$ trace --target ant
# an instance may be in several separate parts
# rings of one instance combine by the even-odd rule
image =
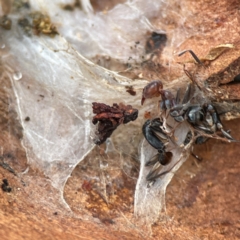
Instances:
[[[186,91],[181,102],[180,101],[180,90],[178,89],[175,97],[170,91],[163,89],[163,83],[159,80],[155,80],[146,85],[143,90],[142,95],[141,104],[143,105],[146,99],[161,96],[162,101],[160,103],[161,112],[169,112],[165,116],[165,120],[167,121],[169,115],[179,124],[183,122],[187,122],[193,131],[188,133],[183,144],[186,145],[191,141],[191,138],[195,137],[195,144],[200,144],[206,141],[211,136],[230,141],[235,141],[228,131],[224,130],[221,120],[217,111],[211,102],[207,100],[203,93],[204,93],[197,83],[184,68],[185,73],[192,81],[192,83],[188,84]],[[142,129],[144,136],[150,145],[158,150],[158,154],[146,163],[146,166],[154,165],[157,163],[161,165],[167,165],[171,160],[171,152],[166,152],[165,147],[170,140],[169,133],[164,132],[163,122],[159,118],[151,120],[147,120],[144,124]],[[155,181],[155,179],[163,174],[155,174],[159,168],[154,167],[147,176],[147,181]],[[202,64],[192,50],[185,50],[178,55],[180,56],[187,52],[190,53],[198,64]],[[223,137],[221,138],[216,134],[219,130],[222,133]],[[201,159],[199,157],[192,153],[197,159]],[[196,132],[200,135],[193,136]],[[201,98],[199,100],[199,92]]]

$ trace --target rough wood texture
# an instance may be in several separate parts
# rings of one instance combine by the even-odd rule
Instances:
[[[24,150],[20,144],[21,132],[21,127],[17,121],[17,116],[11,104],[12,94],[10,84],[5,78],[1,78],[0,99],[0,126],[1,130],[0,143],[1,148],[0,157],[0,180],[7,179],[12,190],[9,194],[0,189],[0,236],[1,240],[28,239],[112,239],[151,239],[142,229],[136,226],[128,220],[128,216],[132,215],[134,185],[132,181],[125,190],[118,195],[125,194],[129,197],[127,207],[119,209],[117,214],[112,214],[113,209],[101,198],[97,197],[95,205],[102,207],[100,220],[93,221],[80,219],[79,212],[97,217],[93,209],[80,209],[82,186],[79,186],[79,168],[76,168],[66,186],[64,195],[73,212],[68,211],[60,202],[58,193],[37,169],[30,169],[24,173],[28,166]],[[210,140],[205,144],[197,147],[194,152],[205,159],[201,162],[196,162],[195,158],[190,158],[179,171],[168,188],[166,197],[168,218],[159,222],[152,228],[152,239],[240,239],[240,229],[239,194],[240,190],[239,179],[240,166],[239,143],[228,144]],[[234,0],[212,1],[186,1],[193,12],[193,16],[185,24],[185,28],[192,29],[192,35],[179,47],[179,51],[190,47],[199,56],[205,56],[211,48],[224,43],[233,43],[236,47],[224,53],[206,67],[208,69],[196,69],[196,65],[189,69],[194,69],[200,76],[201,70],[204,79],[218,78],[220,83],[224,77],[224,82],[230,81],[239,73],[239,35],[240,31],[238,1]],[[240,139],[240,121],[236,119],[225,124],[227,129],[231,129],[231,133],[236,139]],[[144,77],[151,79],[159,76],[154,61],[148,67],[143,69]],[[227,86],[229,94],[235,95],[231,98],[239,99],[239,87],[235,85]],[[126,216],[121,228],[117,223],[116,215]],[[183,74],[180,67],[171,75],[175,77]],[[8,169],[14,169],[17,175],[12,174]],[[188,60],[189,56],[184,56],[180,61]],[[167,76],[167,71],[163,71],[162,76]],[[98,7],[103,10],[104,6]],[[100,1],[96,1],[97,6]]]

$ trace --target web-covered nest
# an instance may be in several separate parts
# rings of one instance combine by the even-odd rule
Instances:
[[[114,162],[114,175],[118,175],[116,169],[124,170],[130,176],[135,161],[128,162],[129,156],[139,160],[141,165],[135,193],[134,206],[134,212],[146,222],[151,224],[157,220],[161,211],[165,208],[165,196],[166,188],[176,171],[187,158],[195,139],[193,136],[188,143],[184,144],[189,132],[194,136],[194,132],[186,121],[176,128],[173,137],[175,141],[167,147],[172,153],[171,163],[162,167],[159,173],[163,173],[150,188],[149,183],[146,179],[149,169],[145,165],[156,153],[156,149],[152,148],[142,136],[142,126],[148,117],[155,118],[159,116],[158,99],[149,100],[141,107],[142,90],[147,84],[148,80],[143,80],[141,74],[133,80],[95,64],[86,58],[95,60],[96,56],[110,57],[131,67],[154,57],[155,53],[149,55],[149,49],[154,50],[151,44],[155,44],[153,40],[161,38],[166,46],[165,51],[161,45],[161,52],[163,59],[170,58],[169,62],[163,61],[162,66],[173,66],[180,76],[164,82],[164,86],[175,94],[178,88],[185,89],[188,82],[192,80],[184,73],[182,65],[175,65],[171,62],[173,58],[172,50],[176,48],[186,36],[195,33],[190,31],[182,31],[182,26],[187,16],[187,10],[183,7],[178,15],[173,9],[178,4],[172,0],[172,8],[163,1],[156,1],[150,4],[145,1],[130,1],[117,5],[106,13],[100,12],[95,13],[88,7],[84,8],[87,13],[78,8],[73,8],[72,12],[66,12],[62,4],[69,4],[65,1],[29,1],[28,4],[12,5],[12,12],[8,16],[11,21],[10,31],[3,28],[0,40],[1,54],[1,63],[4,68],[4,76],[8,78],[12,85],[16,107],[24,134],[22,143],[26,150],[29,164],[41,170],[51,181],[52,185],[60,191],[63,200],[64,187],[74,168],[91,153],[96,143],[101,143],[108,138],[104,151],[109,157],[113,151],[119,154],[119,162]],[[115,108],[114,114],[120,114],[116,120],[116,115],[112,116],[108,115],[108,120],[103,121],[96,117],[93,123],[92,103],[100,103]],[[91,180],[96,179],[98,183],[108,178],[93,177],[92,172],[84,174],[87,179],[83,179],[83,188],[88,190],[92,188]],[[162,20],[172,18],[172,28],[168,28],[171,24],[166,21],[154,27],[148,20],[160,15]],[[100,120],[106,135],[100,134],[101,139],[96,142],[95,135],[95,125]],[[106,169],[109,165],[98,156],[93,159],[96,168]],[[108,181],[103,187],[102,196],[108,202],[107,185],[113,185],[113,178],[110,173]],[[207,79],[208,71],[203,72],[203,68],[197,67],[202,76],[194,74],[194,79],[200,82]],[[126,112],[132,114],[132,109],[138,109],[138,118],[132,117],[133,122],[127,121]],[[167,117],[163,119],[168,127],[171,121],[169,132],[175,123]],[[146,42],[146,37],[151,32],[151,41]],[[116,181],[116,185],[120,186],[123,182]],[[166,29],[170,29],[166,38]],[[96,110],[96,114],[102,113]]]

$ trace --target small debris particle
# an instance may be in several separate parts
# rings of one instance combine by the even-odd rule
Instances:
[[[28,9],[30,9],[30,4],[28,0],[14,0],[13,3],[13,8],[14,6],[15,10],[19,10],[23,8]]]
[[[100,220],[106,225],[115,224],[115,223],[112,219],[106,218]]]
[[[147,111],[145,111],[144,116],[145,119],[151,119],[152,115],[151,117],[151,112]]]
[[[27,18],[22,18],[18,19],[18,24],[24,31],[26,35],[31,36],[32,28],[32,26],[30,22]]]
[[[90,181],[84,180],[82,185],[82,189],[85,191],[91,191],[92,189],[92,183]]]
[[[1,187],[4,192],[11,192],[12,188],[10,187],[9,186],[8,180],[6,179],[4,179],[2,180],[3,184],[2,183]]]
[[[6,30],[10,30],[12,25],[12,22],[10,18],[8,18],[5,14],[4,16],[0,18],[0,26]]]
[[[68,4],[64,4],[66,5],[62,5],[61,7],[63,10],[70,11],[74,11],[74,5]]]
[[[136,92],[132,86],[128,87],[127,85],[126,90],[127,88],[126,93],[127,91],[130,95],[135,96],[136,94]]]
[[[137,76],[140,78],[143,78],[143,73],[141,73]]]
[[[151,37],[147,40],[145,48],[146,54],[153,52],[158,49],[160,49],[160,50],[165,46],[167,39],[167,35],[162,33],[160,33],[152,32],[152,33]]]
[[[56,27],[51,23],[50,17],[39,12],[34,12],[36,13],[32,13],[31,16],[33,20],[33,30],[36,35],[40,35],[41,33],[47,35],[48,35],[51,37],[53,37],[58,34]]]
[[[92,122],[95,126],[98,122],[97,130],[96,132],[97,138],[94,140],[95,144],[99,145],[106,141],[107,138],[110,137],[114,130],[121,124],[125,124],[131,121],[133,121],[137,119],[138,115],[138,111],[137,109],[133,109],[131,105],[124,105],[123,103],[119,103],[119,105],[115,103],[114,103],[112,107],[103,103],[92,102],[93,113],[96,114],[93,118]]]

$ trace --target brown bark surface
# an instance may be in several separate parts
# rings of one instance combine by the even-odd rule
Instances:
[[[73,211],[69,210],[61,201],[57,191],[43,175],[35,169],[30,169],[24,173],[28,166],[26,155],[20,141],[22,135],[21,128],[16,121],[16,114],[8,109],[11,105],[8,93],[3,87],[0,93],[1,129],[0,144],[1,148],[0,157],[0,181],[7,179],[12,192],[5,192],[0,188],[0,236],[1,240],[18,239],[74,239],[151,239],[143,230],[130,221],[133,211],[133,204],[134,190],[136,179],[130,180],[126,177],[122,188],[117,192],[114,204],[107,204],[105,198],[92,191],[91,182],[79,183],[83,167],[77,167],[67,183],[64,194],[66,201]],[[228,144],[214,140],[210,140],[203,145],[195,147],[194,153],[202,157],[204,161],[198,162],[191,156],[177,173],[168,188],[166,196],[167,210],[166,217],[152,226],[152,239],[240,239],[240,211],[239,207],[240,191],[239,177],[240,169],[239,143]],[[214,81],[215,87],[219,87],[221,83],[232,81],[235,76],[239,74],[240,33],[239,14],[239,1],[234,0],[212,1],[186,1],[194,14],[185,22],[185,28],[196,32],[181,45],[178,50],[191,49],[201,58],[207,55],[210,49],[222,44],[232,43],[235,47],[224,52],[213,61],[209,61],[204,69],[193,64],[188,66],[189,71],[193,71],[202,76],[202,80]],[[157,66],[158,58],[141,68],[144,78],[153,79],[159,77]],[[224,122],[225,129],[231,129],[231,134],[236,139],[240,139],[240,126],[239,119]],[[181,65],[170,74],[170,79],[167,71],[163,69],[161,75],[170,81],[176,77],[184,74]],[[230,85],[222,88],[227,88],[231,99],[239,99],[239,85]],[[183,62],[192,58],[188,55],[176,59]],[[95,1],[98,10],[105,9],[99,2]],[[0,85],[10,88],[7,82],[3,79]],[[137,177],[137,171],[131,175]],[[119,215],[124,220],[118,221]],[[16,176],[12,171],[17,172]]]

